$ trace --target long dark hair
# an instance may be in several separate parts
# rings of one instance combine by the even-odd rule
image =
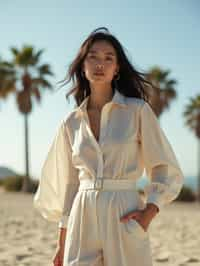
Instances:
[[[152,85],[145,77],[146,74],[141,72],[137,71],[129,61],[124,51],[123,47],[117,39],[117,38],[112,35],[106,27],[100,27],[93,31],[82,44],[79,50],[77,55],[71,64],[70,64],[66,78],[57,83],[62,83],[61,87],[63,86],[72,80],[73,81],[73,85],[70,91],[66,95],[67,100],[70,94],[74,94],[75,99],[77,105],[80,105],[84,98],[90,95],[90,89],[89,82],[82,73],[82,66],[86,56],[91,46],[97,41],[107,41],[113,46],[116,51],[119,68],[118,79],[113,79],[112,84],[113,91],[115,88],[122,94],[128,97],[134,97],[143,99],[148,102],[148,96],[146,92],[146,86]]]

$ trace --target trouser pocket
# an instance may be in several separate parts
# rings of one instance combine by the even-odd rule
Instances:
[[[130,219],[128,222],[124,222],[124,226],[127,233],[132,234],[140,238],[146,238],[148,234],[148,232],[144,230],[142,226],[139,223],[139,222],[134,219]]]

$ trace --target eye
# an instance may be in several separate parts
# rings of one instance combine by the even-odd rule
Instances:
[[[110,57],[107,57],[106,59],[107,61],[111,61],[114,60]]]
[[[95,59],[97,57],[94,55],[88,55],[88,58]]]

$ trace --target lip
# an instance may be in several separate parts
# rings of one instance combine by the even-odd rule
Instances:
[[[102,72],[95,72],[92,74],[100,76],[104,76],[104,73]]]

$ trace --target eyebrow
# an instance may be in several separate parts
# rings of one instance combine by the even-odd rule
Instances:
[[[115,56],[116,55],[112,52],[106,52],[107,55]],[[99,53],[95,50],[91,50],[87,53]]]

